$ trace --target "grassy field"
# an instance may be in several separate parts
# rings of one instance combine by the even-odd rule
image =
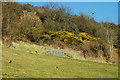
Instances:
[[[40,51],[40,47],[35,45],[29,44],[23,44],[25,43],[18,44],[14,43],[15,47],[16,48],[9,47],[11,48],[7,48],[4,44],[2,50],[2,73],[4,78],[117,78],[118,76],[118,65],[116,64],[101,63],[89,61],[82,60],[78,60],[61,57],[47,55],[43,55],[42,52],[45,52],[41,49]],[[35,54],[36,49],[38,50],[39,54]],[[13,63],[9,63],[10,59],[12,62]],[[56,68],[57,67],[59,68]]]

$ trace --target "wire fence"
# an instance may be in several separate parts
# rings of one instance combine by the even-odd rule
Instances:
[[[60,50],[58,49],[49,48],[42,46],[41,45],[41,49],[44,49],[40,51],[42,51],[42,54],[55,56],[64,57],[65,51],[61,49]]]
[[[82,56],[80,56],[81,52],[79,51],[72,50],[64,49],[57,49],[49,48],[42,46],[40,46],[42,54],[54,56],[64,57],[75,58],[73,59],[78,59]]]

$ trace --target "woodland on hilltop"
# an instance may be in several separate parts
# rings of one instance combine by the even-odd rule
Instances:
[[[118,36],[118,32],[120,29],[120,25],[116,25],[113,23],[107,22],[103,22],[99,23],[95,21],[92,17],[85,15],[82,13],[79,15],[74,15],[72,14],[70,9],[66,7],[62,6],[57,6],[56,4],[52,3],[50,3],[43,7],[33,7],[32,5],[28,4],[21,4],[14,2],[8,2],[4,3],[3,1],[2,6],[2,28],[3,42],[6,43],[10,43],[13,41],[19,41],[30,42],[34,43],[38,45],[42,45],[46,44],[47,45],[51,45],[54,47],[56,46],[61,48],[62,49],[69,48],[77,50],[82,50],[84,54],[88,55],[92,54],[92,56],[99,57],[99,54],[102,54],[105,58],[106,56],[106,60],[110,60],[111,55],[113,57],[112,53],[114,53],[114,49],[116,49],[120,47],[118,44],[120,43],[118,40],[119,40]]]

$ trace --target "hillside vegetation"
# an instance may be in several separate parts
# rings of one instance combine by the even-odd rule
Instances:
[[[111,22],[103,23],[105,22],[100,23],[96,22],[92,17],[85,15],[82,13],[79,15],[72,15],[70,9],[66,7],[62,6],[59,6],[53,3],[50,3],[43,7],[33,7],[32,5],[28,4],[22,4],[10,2],[11,3],[2,3],[2,9],[3,7],[2,16],[2,30],[3,40],[4,44],[8,45],[12,43],[14,40],[14,42],[21,41],[32,43],[39,45],[48,46],[52,46],[53,48],[68,49],[73,49],[77,51],[81,51],[86,59],[87,58],[91,57],[94,58],[101,58],[106,57],[104,58],[106,62],[118,62],[118,58],[117,48],[119,48],[118,42],[119,43],[117,34],[119,29],[119,25],[115,25],[114,23],[109,23]]]

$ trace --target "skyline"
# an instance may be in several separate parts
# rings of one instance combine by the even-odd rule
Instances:
[[[62,5],[66,7],[69,7],[71,9],[71,13],[75,15],[80,15],[80,13],[84,13],[86,15],[91,17],[95,19],[95,21],[100,22],[98,23],[105,22],[111,22],[117,25],[118,25],[118,2],[54,2],[58,4],[56,5]],[[44,6],[49,2],[36,2],[38,3],[34,2],[18,2],[21,4],[28,4],[28,3],[34,6],[34,7],[39,6]],[[95,12],[95,13],[94,17],[91,13],[92,12],[90,11]]]

